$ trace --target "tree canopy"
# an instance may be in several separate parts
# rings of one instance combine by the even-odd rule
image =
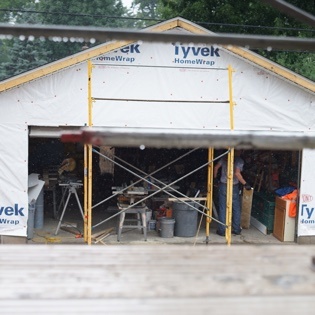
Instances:
[[[121,0],[56,0],[52,1],[48,0],[11,1],[8,0],[1,3],[0,9],[11,8],[10,14],[6,11],[2,11],[1,22],[8,22],[51,25],[103,26],[104,27],[124,27],[124,20],[120,18],[128,11],[122,4]],[[47,40],[43,42],[38,39],[32,41],[26,40],[22,41],[17,38],[10,40],[4,40],[0,41],[0,50],[2,56],[0,68],[0,80],[9,77],[70,55],[80,51],[86,45],[90,46],[90,43],[55,42]],[[97,41],[94,45],[100,44]]]
[[[307,37],[314,37],[315,31],[310,26],[282,13],[278,10],[259,0],[242,1],[228,0],[161,0],[161,13],[162,17],[168,19],[176,16],[180,16],[198,24],[214,32],[221,33],[255,34],[264,35]],[[269,52],[261,50],[256,51],[265,57],[286,67],[314,81],[315,79],[315,53],[295,51],[277,51],[273,50]],[[290,0],[291,4],[309,13],[314,14],[315,7],[313,1],[305,0]]]
[[[133,0],[132,11],[122,5],[121,0],[19,0],[2,0],[0,4],[0,22],[6,22],[55,25],[101,26],[105,27],[142,28],[162,20],[180,16],[198,24],[214,32],[221,33],[255,34],[281,36],[314,37],[315,30],[306,24],[282,13],[260,0],[239,1],[231,0]],[[62,58],[82,50],[83,46],[92,46],[100,43],[79,43],[42,41],[38,40],[22,41],[16,38],[11,40],[0,40],[0,80],[33,68]],[[259,50],[258,53],[310,79],[315,81],[315,53],[295,51],[269,51]],[[307,12],[314,14],[314,2],[307,0],[290,0],[290,3]]]

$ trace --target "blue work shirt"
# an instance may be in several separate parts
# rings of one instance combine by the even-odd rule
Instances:
[[[221,183],[227,183],[227,159],[228,158],[224,157],[220,159],[218,163],[221,165],[221,175],[220,179]],[[244,160],[240,157],[235,157],[234,160],[234,173],[236,168],[240,169],[241,173],[242,172],[244,164]],[[235,175],[233,177],[233,185],[235,185],[239,183],[239,181]]]

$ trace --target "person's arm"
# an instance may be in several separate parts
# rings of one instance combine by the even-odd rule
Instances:
[[[236,166],[234,173],[234,174],[239,181],[245,188],[246,190],[250,190],[251,189],[251,185],[246,182],[241,173],[240,168],[237,168]]]
[[[216,178],[217,178],[218,170],[219,170],[221,166],[220,162],[219,162],[214,166],[213,173],[213,177]]]
[[[245,179],[243,177],[239,168],[235,168],[234,174],[238,180],[242,185],[245,185],[246,183]]]

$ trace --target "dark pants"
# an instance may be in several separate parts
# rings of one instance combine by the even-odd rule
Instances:
[[[236,233],[240,233],[241,231],[241,208],[240,204],[239,185],[237,184],[233,186],[232,209],[232,231]],[[219,209],[218,213],[219,221],[223,223],[224,224],[226,224],[226,208],[227,188],[227,184],[225,183],[220,183],[219,188]],[[218,224],[218,232],[222,234],[226,233],[225,232],[225,228],[222,224]]]

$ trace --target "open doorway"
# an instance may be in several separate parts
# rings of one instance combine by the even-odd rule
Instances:
[[[251,215],[253,224],[258,222],[257,229],[263,224],[265,236],[273,233],[276,192],[279,189],[287,187],[297,187],[299,182],[300,154],[296,151],[269,151],[245,150],[241,153],[245,162],[243,174],[246,179],[254,188],[254,192]],[[62,143],[58,137],[30,137],[29,142],[29,173],[38,173],[45,182],[44,191],[44,208],[45,218],[55,218],[55,225],[58,225],[58,216],[62,210],[61,202],[63,191],[61,184],[70,180],[83,183],[84,167],[84,157],[83,146],[79,144]],[[115,161],[133,171],[131,173],[118,165],[115,165],[114,177],[110,179],[101,172],[102,157],[97,154],[93,154],[93,205],[97,204],[112,194],[112,186],[122,186],[138,180],[132,173],[141,170],[148,174],[189,151],[190,150],[165,149],[115,148]],[[207,162],[208,149],[198,149],[174,164],[166,167],[154,175],[163,182],[167,183],[172,182],[183,175],[188,173]],[[200,191],[200,196],[205,196],[207,191],[207,169],[206,167],[178,182],[179,191],[186,194],[191,187],[195,191]],[[99,222],[102,218],[112,215],[110,211],[117,203],[117,199],[114,197],[106,202],[101,204],[93,209],[93,215],[99,215]],[[67,219],[81,226],[82,220],[75,198],[70,198],[67,213]],[[61,164],[64,159],[71,156],[76,160],[76,167],[70,172],[58,173]],[[148,201],[153,214],[162,204],[157,199]],[[78,196],[83,208],[83,190],[81,185],[78,190]],[[217,193],[214,188],[214,202],[217,206]],[[215,150],[215,156],[219,155],[222,150]],[[133,165],[135,169],[131,168],[123,162]],[[163,193],[163,198],[168,199],[167,195]],[[100,151],[100,147],[94,149]]]

